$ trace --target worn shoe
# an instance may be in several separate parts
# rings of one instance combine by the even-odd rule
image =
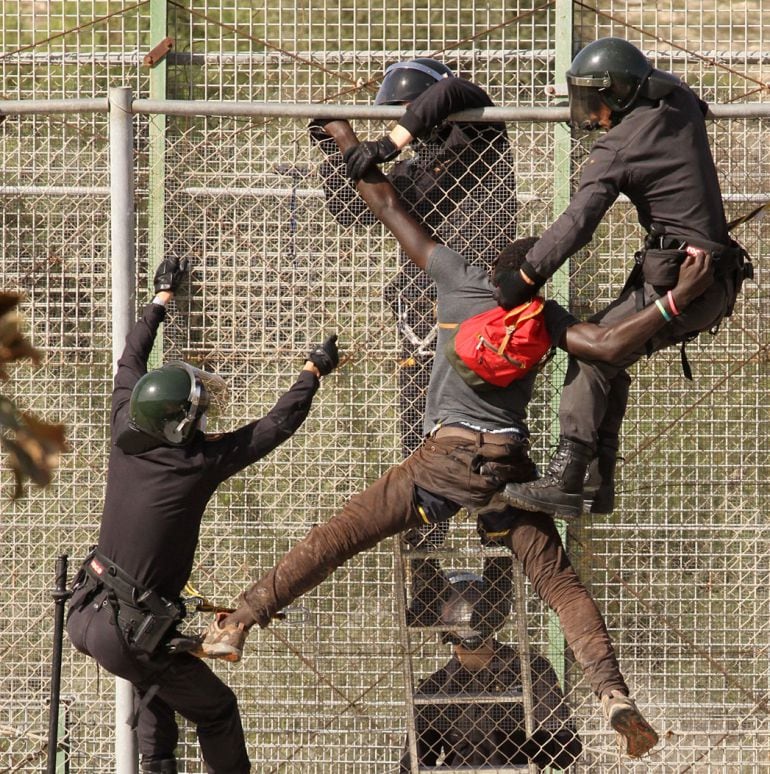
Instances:
[[[657,744],[659,738],[657,733],[644,718],[636,706],[634,700],[617,690],[613,690],[610,694],[602,696],[601,702],[606,718],[622,740],[626,755],[637,759],[646,753]]]
[[[243,624],[233,625],[223,625],[223,621],[227,617],[228,613],[218,613],[203,635],[199,648],[192,655],[214,659],[221,659],[232,662],[238,662],[242,656],[243,646],[248,633]]]
[[[583,511],[583,484],[587,468],[593,456],[593,450],[588,446],[562,437],[543,477],[533,482],[508,484],[501,493],[501,497],[511,505],[525,510],[549,513],[555,516],[567,519],[578,517]]]

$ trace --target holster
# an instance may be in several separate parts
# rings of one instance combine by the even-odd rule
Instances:
[[[713,257],[715,273],[715,280],[727,283],[732,289],[725,314],[727,318],[732,315],[737,297],[741,290],[744,280],[753,278],[754,274],[749,254],[737,241],[731,240],[729,245],[713,253]]]
[[[645,282],[655,287],[667,290],[672,288],[677,284],[680,268],[686,256],[684,251],[672,249],[645,249],[642,253],[642,274]]]
[[[152,589],[145,588],[108,558],[95,549],[85,559],[82,569],[85,578],[84,585],[94,585],[94,595],[105,589],[116,616],[116,623],[119,627],[127,645],[149,654],[155,651],[171,628],[185,617],[185,608],[181,601],[171,601],[166,599]]]

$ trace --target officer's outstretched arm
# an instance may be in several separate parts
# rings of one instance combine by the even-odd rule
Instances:
[[[657,331],[661,329],[683,309],[702,294],[713,282],[710,256],[706,254],[696,257],[688,256],[682,264],[677,285],[669,294],[663,296],[653,304],[614,325],[602,326],[591,323],[577,323],[566,330],[559,344],[571,354],[585,360],[597,360],[610,362],[640,349]]]
[[[425,269],[429,257],[437,243],[430,238],[422,227],[405,209],[392,185],[375,165],[356,184],[357,190],[374,214],[388,229],[398,241],[408,258],[420,268]],[[332,136],[343,153],[358,144],[358,139],[347,121],[343,120],[332,120],[324,123],[324,129]]]

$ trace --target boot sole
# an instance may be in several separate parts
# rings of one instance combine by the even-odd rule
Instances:
[[[612,728],[625,740],[626,754],[631,757],[636,758],[641,757],[656,745],[659,740],[658,734],[644,719],[638,711],[630,708],[619,710],[613,714],[611,722]]]
[[[509,493],[506,487],[500,494],[503,499],[509,504],[527,511],[536,512],[542,512],[567,519],[577,518],[583,513],[583,498],[582,494],[571,495],[572,500],[569,502],[556,504],[552,502],[541,502],[536,499],[517,494]]]
[[[200,657],[212,659],[223,660],[234,663],[240,661],[242,653],[234,650],[231,646],[215,645],[208,645],[204,643],[203,647],[192,654]]]

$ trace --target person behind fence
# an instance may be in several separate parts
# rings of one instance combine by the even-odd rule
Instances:
[[[325,523],[316,526],[278,561],[277,565],[244,592],[236,612],[216,618],[203,635],[202,653],[240,658],[246,634],[254,624],[265,628],[287,604],[314,588],[348,559],[390,537],[423,524],[449,520],[463,507],[472,512],[482,508],[485,528],[517,556],[538,595],[558,614],[565,637],[603,707],[611,725],[625,739],[629,755],[641,756],[657,742],[657,735],[630,698],[601,613],[569,561],[551,516],[517,510],[503,503],[491,508],[489,502],[507,481],[529,481],[537,475],[529,456],[526,411],[537,369],[531,367],[504,388],[476,389],[466,382],[461,368],[451,363],[447,346],[466,319],[502,312],[493,298],[496,283],[508,272],[517,270],[533,239],[517,240],[502,252],[490,277],[484,269],[469,265],[462,256],[430,238],[403,207],[396,192],[378,169],[372,169],[358,182],[358,190],[412,260],[437,283],[440,336],[429,387],[422,445],[412,455],[348,501],[342,511]],[[645,310],[612,328],[579,322],[553,301],[539,301],[532,321],[539,334],[582,357],[607,358],[638,345],[662,324],[655,308]],[[707,256],[689,258],[682,268],[676,294],[683,307],[711,281]],[[347,121],[329,121],[325,127],[344,152],[358,141]]]
[[[135,722],[143,772],[176,773],[175,750],[178,738],[177,712],[195,725],[207,771],[216,774],[237,774],[251,771],[237,701],[231,689],[191,652],[174,652],[176,647],[198,643],[181,638],[175,628],[185,614],[179,596],[191,572],[205,506],[222,482],[263,457],[293,435],[307,417],[321,377],[331,372],[339,362],[335,335],[311,350],[296,382],[264,417],[231,432],[204,434],[207,414],[222,398],[226,384],[218,375],[204,372],[184,362],[171,362],[147,372],[147,361],[166,309],[185,273],[188,261],[171,257],[161,261],[154,278],[155,295],[128,336],[115,376],[110,419],[111,441],[106,490],[98,543],[87,557],[75,581],[69,607],[67,630],[75,649],[95,659],[104,669],[131,682],[135,692]]]
[[[473,572],[454,570],[446,573],[449,587],[439,621],[446,629],[441,642],[452,644],[453,654],[446,664],[419,683],[415,696],[420,700],[415,706],[416,751],[420,766],[452,767],[495,768],[515,766],[525,769],[531,763],[540,768],[566,769],[578,760],[582,751],[582,743],[552,665],[544,657],[534,654],[529,658],[532,696],[532,734],[526,730],[522,659],[517,649],[498,640],[495,635],[507,616],[507,609],[500,609],[491,621],[490,613],[500,601],[499,597],[489,599],[489,588],[483,576]],[[401,774],[413,771],[408,742],[401,761]],[[511,557],[495,560],[505,562],[507,576],[512,574]],[[484,619],[491,625],[478,625]]]
[[[494,107],[491,97],[477,84],[455,75],[451,68],[435,58],[421,57],[388,65],[373,104],[407,106],[397,125],[380,137],[357,145],[343,158],[333,140],[316,121],[310,123],[310,135],[325,157],[319,169],[329,210],[341,225],[367,226],[378,222],[350,182],[362,176],[370,167],[394,161],[387,174],[407,210],[438,240],[488,269],[509,238],[517,210],[513,158],[504,122],[446,121],[449,115],[468,109]],[[384,296],[394,314],[402,345],[398,366],[401,440],[404,458],[421,444],[425,401],[437,335],[435,316],[435,284],[401,253],[399,270],[385,288]],[[411,625],[433,625],[441,605],[431,589],[442,582],[438,560],[412,560],[412,597],[406,614]],[[406,547],[429,551],[439,548],[446,538],[447,524],[409,531],[404,537]],[[407,146],[412,152],[408,159],[398,158]]]
[[[568,518],[582,514],[584,494],[594,513],[610,513],[614,507],[614,479],[620,431],[628,400],[630,378],[626,369],[645,355],[680,342],[684,374],[691,379],[683,345],[703,331],[715,332],[723,318],[730,315],[744,278],[752,275],[745,251],[729,236],[719,184],[704,118],[708,107],[677,76],[653,68],[642,52],[624,39],[604,38],[588,44],[575,57],[567,73],[571,125],[577,129],[607,131],[593,145],[576,192],[567,208],[531,249],[520,271],[501,284],[498,297],[503,307],[513,308],[534,296],[557,268],[590,240],[610,206],[622,193],[631,201],[646,235],[635,265],[618,299],[591,320],[599,325],[610,326],[651,305],[667,324],[638,347],[606,362],[570,357],[560,403],[560,442],[543,477],[534,482],[508,486],[504,495],[510,503],[525,509],[549,512]],[[682,262],[688,255],[711,254],[714,282],[685,310],[671,294]]]

